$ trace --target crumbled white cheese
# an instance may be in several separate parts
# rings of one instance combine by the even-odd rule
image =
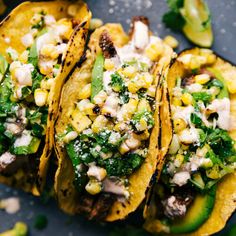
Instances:
[[[21,65],[22,66],[16,68],[14,72],[15,77],[20,85],[31,86],[32,86],[32,75],[31,75],[34,69],[34,66],[31,64],[25,64]]]
[[[177,186],[182,186],[186,184],[190,178],[191,177],[189,172],[185,171],[180,171],[182,172],[178,172],[174,175],[172,180],[174,184],[179,185]]]
[[[176,154],[180,147],[179,140],[178,136],[175,134],[174,134],[172,138],[172,141],[168,151],[169,154]]]
[[[48,32],[42,35],[37,38],[36,43],[37,53],[39,54],[40,51],[43,46],[44,45],[49,44],[53,44],[54,46],[56,39],[55,41],[55,36],[52,32]]]
[[[56,49],[59,54],[61,54],[65,53],[65,52],[67,49],[67,44],[65,43],[63,43],[58,45],[57,44]]]
[[[110,85],[111,81],[111,74],[115,73],[111,71],[105,71],[103,74],[103,86],[105,91],[109,94],[113,93],[112,92],[112,89]]]
[[[91,165],[88,170],[87,173],[88,176],[91,177],[95,177],[97,180],[102,181],[106,176],[106,170],[103,168],[99,167],[95,165]]]
[[[53,15],[46,15],[45,14],[44,19],[45,24],[49,26],[55,23],[56,23],[56,21]]]
[[[9,44],[11,41],[12,40],[8,37],[5,37],[4,39],[7,44]]]
[[[202,90],[202,85],[198,83],[194,83],[188,86],[186,86],[187,90],[191,93],[197,92],[201,92]]]
[[[224,98],[222,99],[215,99],[211,104],[207,106],[207,109],[214,111],[218,114],[218,120],[217,118],[216,123],[220,129],[229,130],[230,128],[230,101],[228,98]]]
[[[17,213],[20,209],[20,202],[19,198],[13,197],[9,197],[11,198],[2,199],[0,202],[0,207],[1,209],[5,209],[5,211],[9,214],[13,214]]]
[[[112,144],[116,144],[120,139],[121,137],[120,133],[114,132],[112,132],[109,138],[108,142]]]
[[[6,130],[13,134],[17,134],[21,132],[21,129],[20,124],[12,123],[10,123],[6,122],[5,124]]]
[[[107,111],[105,112],[108,113],[113,117],[115,117],[117,113],[117,111],[119,104],[119,99],[115,96],[112,95],[108,96],[104,105],[103,109]]]
[[[21,136],[16,139],[14,143],[14,147],[16,147],[29,146],[33,138],[30,133],[30,131],[24,130]]]
[[[194,107],[190,105],[186,107],[184,107],[176,106],[178,107],[172,106],[174,108],[172,109],[174,113],[173,116],[173,120],[180,118],[186,121],[186,123],[190,124],[191,122],[190,117],[192,112],[193,113],[194,111]]]
[[[179,137],[180,142],[187,144],[196,143],[199,141],[199,135],[197,129],[196,129],[192,127],[189,129],[184,129],[184,130],[180,132]]]
[[[18,54],[16,50],[11,47],[10,47],[6,49],[6,51],[10,56],[13,61],[17,60],[18,58]]]
[[[34,43],[34,39],[31,33],[27,33],[29,34],[25,34],[21,39],[22,44],[26,47],[28,48],[29,47]]]

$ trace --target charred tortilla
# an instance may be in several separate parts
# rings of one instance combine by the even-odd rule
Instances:
[[[150,35],[147,18],[143,17],[136,17],[133,22],[134,28],[138,26],[144,29],[144,39],[139,40],[136,30],[131,31],[131,38],[129,39],[119,24],[108,24],[96,30],[91,36],[86,54],[86,59],[82,65],[77,68],[64,86],[60,106],[60,113],[57,120],[56,129],[57,140],[56,145],[56,151],[58,156],[59,166],[56,176],[55,185],[55,191],[60,207],[69,214],[85,213],[88,218],[109,221],[123,219],[137,208],[144,198],[146,190],[157,164],[159,125],[159,106],[162,84],[160,78],[162,72],[166,70],[172,55],[172,49],[163,43],[159,38],[153,37],[154,42],[152,48],[161,47],[162,53],[158,55],[155,48],[153,54],[149,55],[153,60],[149,66],[145,62],[142,69],[138,68],[143,59],[138,59],[142,57],[149,61],[144,55],[148,45]],[[138,85],[138,81],[129,86],[125,83],[131,83],[135,77],[132,73],[139,75],[146,75],[155,79],[148,85]],[[113,122],[117,119],[117,114],[122,107],[128,109],[119,116],[122,117],[127,115],[126,120],[127,130],[122,131]],[[149,125],[144,128],[139,127],[139,120],[142,116],[137,107],[141,100],[146,104],[143,112],[148,117],[144,118]],[[115,151],[111,155],[104,149],[111,141],[110,135],[122,138],[118,147],[110,145]],[[149,108],[150,104],[145,98],[147,90],[152,86],[154,92],[152,96],[155,109]],[[122,162],[112,165],[118,158],[123,158],[129,163],[135,157],[137,162],[127,172],[127,165]],[[103,73],[112,74],[106,88],[103,88]],[[95,156],[100,162],[99,166],[93,164],[97,161],[91,155],[94,143],[102,141],[105,143],[94,146]],[[138,141],[138,135],[143,135],[150,133],[150,138],[143,138],[147,141]],[[84,155],[93,158],[86,164],[80,160]],[[87,111],[75,110],[84,108],[89,105],[93,110],[94,114]],[[144,161],[141,152],[143,147],[148,149]],[[86,86],[92,88],[86,96],[82,92]],[[116,101],[109,107],[108,103],[111,96],[114,96]],[[87,153],[79,152],[88,144]],[[143,95],[138,98],[137,94],[138,90],[143,91]],[[138,121],[133,123],[132,118],[139,116]],[[97,117],[102,121],[96,127]],[[106,97],[103,102],[98,99],[103,99],[102,94]],[[126,60],[122,59],[122,50]],[[127,142],[132,137],[132,144]],[[86,182],[81,182],[83,177]],[[106,68],[103,72],[104,63]],[[132,123],[135,128],[131,129]],[[118,99],[118,104],[114,105]],[[81,107],[81,102],[85,104]],[[109,138],[104,138],[107,134]]]
[[[72,4],[66,1],[59,1],[55,2],[24,2],[13,10],[0,24],[0,36],[1,46],[0,50],[1,58],[1,125],[3,126],[1,130],[1,144],[0,171],[1,172],[0,181],[2,183],[21,188],[36,195],[43,191],[49,158],[53,149],[54,127],[55,118],[58,108],[58,104],[62,86],[67,76],[83,53],[91,14],[87,8],[86,4],[79,2]],[[74,50],[76,44],[76,53]]]
[[[228,219],[235,210],[236,206],[235,201],[235,179],[234,162],[232,158],[234,151],[235,133],[235,96],[232,84],[234,80],[236,72],[236,68],[228,62],[222,59],[209,50],[196,48],[181,53],[169,70],[167,78],[168,88],[170,92],[170,102],[172,109],[172,117],[174,125],[172,142],[169,148],[168,154],[165,158],[165,165],[161,175],[160,181],[155,185],[153,193],[150,198],[147,218],[144,227],[147,231],[154,233],[166,233],[186,235],[210,235],[219,231],[224,227]],[[183,89],[185,89],[181,96],[187,93],[194,97],[195,107],[192,112],[190,119],[190,123],[192,129],[197,128],[209,133],[204,140],[201,140],[199,144],[193,145],[187,161],[181,163],[188,163],[192,169],[193,153],[199,158],[207,158],[200,162],[193,175],[190,168],[190,176],[184,171],[187,171],[187,165],[176,163],[181,159],[179,151],[184,140],[185,151],[182,155],[188,155],[188,146],[195,142],[193,136],[187,138],[181,133],[178,137],[178,132],[183,132],[180,125],[176,126],[178,120],[181,114],[187,114],[183,111],[175,114],[175,109],[181,106],[191,109],[191,101],[182,99],[177,100],[178,94]],[[171,176],[172,194],[168,195],[167,186],[163,181],[163,176],[168,176],[170,172],[171,164],[175,171]],[[213,106],[217,103],[228,103],[221,107],[224,112],[220,111],[219,104],[213,111]],[[204,147],[206,154],[199,152],[201,147]],[[176,145],[176,134],[181,143]],[[179,164],[178,168],[172,165],[171,163]],[[215,165],[222,166],[215,171]],[[210,116],[213,112],[217,113],[217,116]],[[229,145],[224,146],[227,138]],[[224,136],[224,141],[219,141],[222,140],[221,132]],[[179,173],[182,174],[181,178],[177,178],[176,174],[180,177]],[[183,97],[191,98],[188,94]],[[212,122],[216,124],[212,129]],[[203,113],[205,107],[207,113]],[[204,171],[206,171],[206,177],[204,177]],[[223,114],[225,119],[221,119]],[[200,108],[196,109],[199,104]],[[200,102],[204,100],[204,104]],[[220,162],[224,162],[223,166]],[[180,192],[175,192],[179,189]]]

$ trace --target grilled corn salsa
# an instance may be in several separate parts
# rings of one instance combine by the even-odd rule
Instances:
[[[169,150],[166,163],[162,172],[160,184],[157,187],[158,196],[161,209],[160,218],[165,222],[175,222],[174,220],[185,217],[189,208],[198,194],[209,194],[214,198],[214,190],[215,186],[225,175],[234,171],[236,167],[236,156],[235,143],[228,133],[232,129],[230,113],[230,104],[229,93],[226,82],[219,71],[213,67],[217,57],[211,51],[203,49],[199,51],[204,55],[184,54],[177,59],[185,68],[184,76],[177,78],[175,86],[171,92],[171,107],[173,123],[173,138]],[[213,205],[211,204],[205,213],[206,217],[201,219],[200,224],[204,223],[212,209]]]
[[[9,47],[7,50],[7,57],[0,56],[0,151],[0,172],[8,172],[12,169],[10,164],[17,162],[21,160],[25,160],[22,156],[26,156],[31,154],[35,154],[39,149],[40,145],[44,146],[42,142],[45,132],[47,123],[48,103],[49,92],[54,80],[58,73],[63,54],[67,48],[67,43],[73,30],[72,25],[72,20],[68,19],[61,19],[57,21],[54,17],[46,12],[38,12],[31,18],[31,26],[28,33],[21,38],[21,43],[25,46],[26,50],[19,54],[16,49]]]
[[[161,55],[163,51],[164,45],[159,37],[150,36],[148,31],[148,26],[140,21],[134,22],[134,30],[132,38],[129,43],[120,48],[114,46],[107,31],[102,32],[99,44],[102,50],[101,54],[97,55],[93,68],[91,82],[79,90],[79,99],[70,114],[70,123],[64,133],[60,136],[63,140],[75,171],[75,185],[78,191],[94,195],[104,192],[110,193],[127,199],[130,196],[129,189],[128,177],[138,169],[144,161],[148,153],[149,139],[154,123],[155,98],[157,79],[151,73],[154,63]]]

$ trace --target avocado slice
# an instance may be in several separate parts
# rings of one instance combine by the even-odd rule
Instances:
[[[36,153],[39,147],[40,143],[40,139],[36,138],[37,137],[33,137],[29,145],[30,146],[25,146],[13,147],[11,151],[13,154],[18,155],[26,155]]]
[[[207,68],[207,70],[211,72],[218,80],[222,82],[223,86],[223,87],[220,92],[217,96],[217,98],[221,99],[225,98],[229,98],[229,94],[226,82],[224,78],[220,72],[220,71],[214,68]]]
[[[188,209],[186,214],[183,218],[176,220],[172,221],[172,222],[169,227],[170,231],[170,233],[176,234],[180,234],[187,233],[197,230],[209,217],[211,213],[214,206],[215,200],[216,190],[216,186],[214,186],[206,193],[202,194],[198,194],[195,198],[192,204]]]
[[[211,47],[211,46],[213,42],[213,35],[211,23],[211,18],[209,10],[207,4],[202,0],[186,0],[182,9],[180,9],[180,12],[182,16],[185,20],[186,22],[183,28],[183,31],[187,38],[195,44],[202,47]]]

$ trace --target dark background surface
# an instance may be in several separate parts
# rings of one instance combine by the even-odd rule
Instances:
[[[39,199],[11,188],[0,185],[0,199],[13,196],[20,197],[21,209],[16,215],[7,215],[4,211],[0,211],[0,233],[12,227],[16,221],[22,221],[27,222],[30,228],[31,235],[36,236],[46,236],[50,235],[65,236],[73,236],[77,235],[86,236],[92,236],[107,235],[116,228],[119,235],[125,236],[122,230],[125,226],[122,224],[117,224],[101,225],[89,222],[79,217],[71,217],[64,214],[57,208],[56,203],[52,200],[45,204]],[[87,2],[93,13],[93,17],[99,18],[106,22],[121,22],[127,31],[130,22],[130,18],[135,15],[144,15],[148,16],[151,23],[152,31],[162,37],[170,34],[176,37],[179,41],[180,45],[177,51],[194,46],[186,40],[181,34],[173,32],[165,28],[161,21],[162,16],[167,10],[167,6],[164,0],[89,0]],[[215,40],[212,49],[225,58],[236,64],[236,0],[208,0],[208,5],[212,14],[213,27]],[[35,218],[38,214],[43,214],[47,216],[48,220],[48,224],[47,228],[41,231],[35,230],[33,226]],[[229,222],[225,230],[216,236],[224,235],[231,226],[236,224],[236,214]],[[138,232],[136,230],[140,224],[135,218],[131,220],[134,225],[133,234],[129,233],[129,236],[136,236]],[[22,1],[4,0],[8,6],[9,10]],[[145,235],[139,232],[139,235]]]

